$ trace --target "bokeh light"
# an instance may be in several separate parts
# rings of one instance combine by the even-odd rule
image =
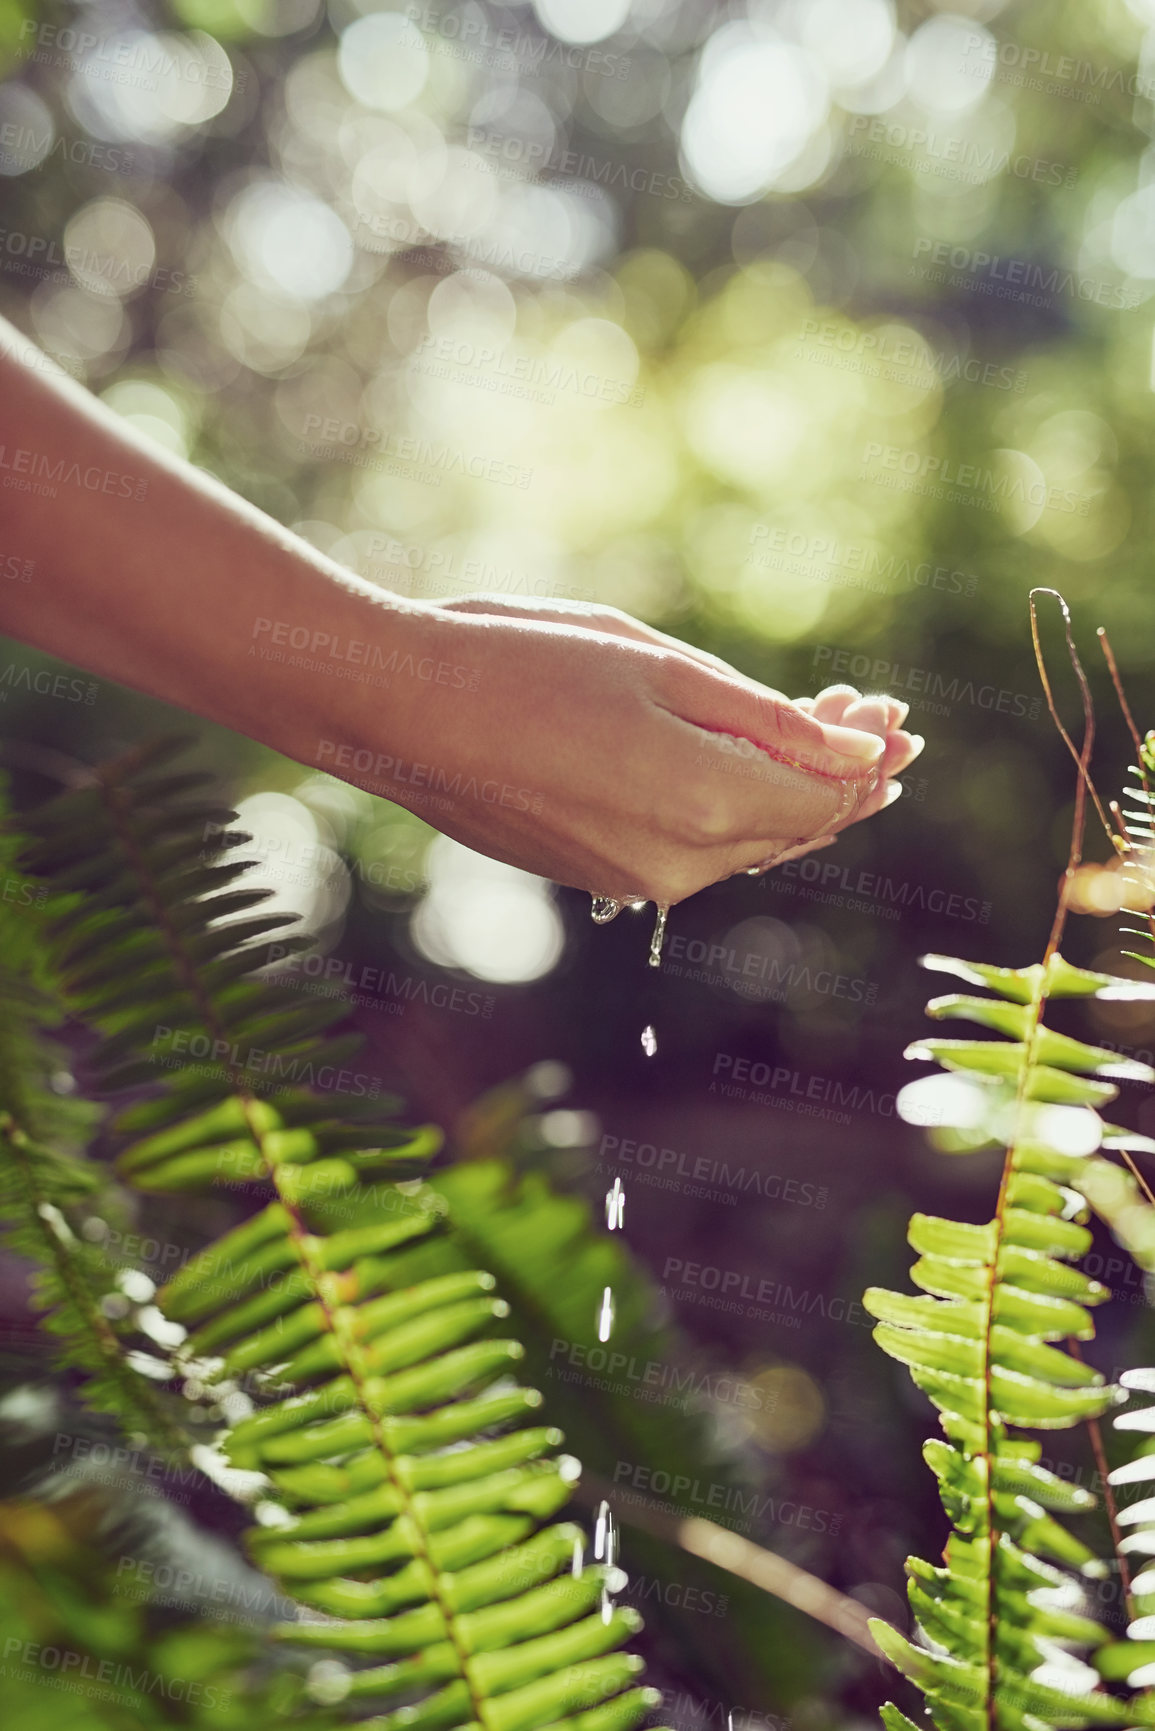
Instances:
[[[563,928],[546,881],[477,853],[442,835],[431,845],[427,861],[429,888],[412,917],[411,928],[414,941],[425,956],[442,967],[462,969],[480,979],[503,983],[527,982],[540,978],[556,965],[563,948]]]
[[[686,112],[682,130],[683,155],[689,177],[709,197],[723,204],[742,204],[777,185],[810,144],[827,116],[829,87],[818,56],[792,43],[757,35],[744,25],[723,26],[712,38],[699,66],[697,87]]]

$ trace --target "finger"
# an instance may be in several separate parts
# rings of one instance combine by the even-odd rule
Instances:
[[[735,850],[727,850],[711,868],[717,875],[711,880],[719,882],[729,878],[744,876],[759,877],[766,874],[779,864],[830,845],[839,838],[829,832],[802,843],[786,844],[780,841],[766,840]]]
[[[865,732],[873,733],[885,741],[890,731],[889,699],[885,697],[868,697],[859,698],[847,705],[840,719],[842,726],[858,728]]]
[[[688,819],[689,833],[703,845],[757,848],[764,852],[797,844],[833,830],[856,809],[875,783],[875,768],[859,759],[856,775],[826,775],[770,755],[745,738],[735,738],[670,717],[671,723],[695,742],[692,752],[683,745],[680,758],[694,770],[693,778],[684,777],[678,790],[679,811]]]
[[[923,750],[925,742],[921,735],[913,735],[899,730],[888,736],[883,758],[880,767],[880,777],[891,778],[899,775],[915,761]]]
[[[671,700],[666,706],[670,713],[702,730],[748,742],[780,764],[839,780],[860,778],[881,759],[885,748],[883,739],[872,732],[823,723],[785,699],[750,681],[713,677],[704,670],[683,681],[671,667],[672,678],[665,682]]]
[[[785,865],[787,860],[801,860],[803,853],[818,853],[820,848],[831,848],[839,837],[832,833],[817,837],[812,841],[799,841],[789,848],[783,848],[783,852],[779,853],[765,869],[773,872],[776,865]],[[762,876],[762,871],[758,871],[758,876]]]
[[[813,700],[813,712],[816,718],[824,722],[840,723],[848,706],[861,697],[857,689],[848,685],[836,685],[824,689]]]
[[[788,861],[833,845],[839,839],[837,833],[828,833],[819,836],[810,841],[800,843],[787,848],[773,860],[773,867]]]
[[[733,865],[731,875],[742,874],[759,875],[785,862],[828,847],[838,840],[841,833],[841,826],[808,839],[785,845],[773,840],[749,845],[737,850],[731,859],[741,862]],[[900,783],[891,779],[866,795],[856,815],[861,818],[886,809],[901,797],[903,790]]]
[[[901,783],[893,779],[887,779],[865,792],[863,797],[853,812],[834,826],[839,834],[854,824],[875,816],[886,809],[900,798],[903,790]]]
[[[861,694],[854,688],[847,685],[840,685],[827,688],[816,697],[807,699],[795,699],[796,704],[805,707],[819,719],[825,722],[835,722],[847,725],[853,724],[847,717],[846,712],[851,705],[863,701]],[[891,731],[900,729],[909,712],[909,703],[892,697],[883,697],[870,701],[880,701],[886,705],[888,726]]]

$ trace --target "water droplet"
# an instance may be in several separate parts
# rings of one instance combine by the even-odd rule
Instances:
[[[594,1540],[594,1557],[610,1568],[614,1566],[617,1553],[617,1536],[615,1522],[608,1502],[601,1500],[596,1514]]]
[[[596,924],[606,924],[613,920],[622,910],[625,903],[610,897],[592,895],[591,917]]]
[[[574,1538],[571,1572],[574,1578],[580,1577],[584,1568],[584,1557],[582,1540]]]
[[[608,1625],[611,1621],[614,1609],[614,1603],[608,1585],[603,1583],[601,1594],[600,1612],[603,1625]]]
[[[624,1222],[624,1189],[619,1176],[614,1182],[612,1189],[606,1193],[605,1203],[607,1224],[608,1229],[612,1231],[623,1228]]]
[[[834,817],[827,823],[826,828],[831,828],[842,822],[855,811],[878,785],[879,773],[875,766],[862,777],[841,781],[842,797],[840,807]]]
[[[615,1318],[615,1310],[612,1290],[608,1285],[604,1290],[602,1299],[597,1318],[598,1341],[605,1342],[611,1337]]]
[[[642,1032],[640,1039],[643,1050],[648,1057],[652,1057],[656,1054],[658,1047],[656,1034],[652,1025],[647,1025]]]
[[[669,911],[669,905],[658,903],[656,907],[656,920],[649,953],[649,965],[656,968],[660,965],[662,949],[666,933]]]

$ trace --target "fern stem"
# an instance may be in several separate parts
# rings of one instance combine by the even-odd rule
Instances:
[[[992,1383],[992,1337],[995,1287],[998,1279],[998,1266],[1004,1228],[1006,1200],[1015,1160],[1015,1149],[1012,1143],[1005,1156],[995,1213],[996,1243],[990,1265],[985,1310],[984,1339],[984,1453],[986,1465],[987,1535],[989,1554],[985,1573],[987,1593],[987,1722],[992,1731],[997,1723],[997,1639],[999,1616],[995,1585],[995,1563],[998,1541],[998,1533],[994,1493],[995,1471],[995,1454],[991,1437]],[[1019,1085],[1020,1093],[1016,1108],[1024,1095],[1030,1057],[1025,1053]]]
[[[1120,1157],[1136,1181],[1138,1186],[1145,1196],[1148,1203],[1155,1207],[1155,1196],[1146,1180],[1136,1164],[1132,1155],[1126,1150],[1120,1151]]]
[[[1086,1420],[1097,1472],[1103,1489],[1104,1506],[1107,1514],[1129,1622],[1134,1618],[1130,1570],[1126,1557],[1121,1548],[1121,1533],[1118,1520],[1118,1508],[1113,1486],[1109,1482],[1109,1468],[1102,1440],[1101,1428],[1097,1417]],[[1067,1343],[1073,1357],[1082,1362],[1082,1354],[1077,1341],[1072,1338]]]
[[[432,1598],[437,1605],[470,1697],[473,1719],[480,1725],[485,1724],[485,1698],[472,1673],[469,1653],[452,1606],[442,1586],[440,1572],[433,1557],[426,1530],[416,1510],[411,1489],[397,1471],[380,1416],[368,1398],[364,1384],[364,1368],[359,1350],[351,1351],[329,1300],[323,1269],[311,1251],[311,1235],[295,1201],[281,1188],[279,1168],[266,1159],[279,1198],[290,1219],[290,1236],[302,1268],[309,1279],[329,1331],[336,1344],[341,1362],[355,1390],[358,1404],[368,1423],[391,1485],[396,1492],[420,1556],[428,1571]],[[250,1100],[242,1095],[247,1117]],[[260,1132],[252,1130],[260,1148]]]
[[[990,1268],[986,1308],[984,1349],[986,1490],[990,1556],[986,1575],[988,1612],[987,1635],[988,1725],[997,1727],[997,1639],[999,1619],[995,1579],[996,1557],[999,1536],[994,1497],[995,1463],[991,1442],[992,1372],[994,1297],[1004,1232],[1008,1190],[1017,1162],[1020,1126],[1046,1001],[1051,962],[1058,952],[1067,920],[1069,889],[1082,852],[1088,786],[1102,818],[1102,808],[1087,770],[1094,737],[1094,717],[1087,680],[1073,641],[1067,604],[1054,590],[1032,590],[1030,600],[1032,638],[1039,670],[1051,717],[1079,767],[1067,864],[1059,884],[1055,915],[1029,1007],[1029,1024],[1023,1035],[1024,1049],[1017,1083],[1012,1141],[1007,1149],[995,1211],[996,1245]],[[1038,628],[1036,595],[1054,594],[1062,610],[1067,648],[1079,682],[1084,716],[1084,741],[1078,752],[1057,711],[1042,651]]]
[[[1086,794],[1090,794],[1104,829],[1114,847],[1114,835],[1088,770],[1094,735],[1094,714],[1089,685],[1073,639],[1069,610],[1063,597],[1055,590],[1041,586],[1030,592],[1029,600],[1032,640],[1038,670],[1051,717],[1077,766],[1076,807],[1072,830],[1072,847],[1067,870],[1072,872],[1081,854]],[[1078,681],[1084,717],[1084,738],[1082,747],[1078,751],[1058,712],[1042,650],[1038,625],[1036,596],[1049,595],[1059,602],[1063,618],[1065,639],[1069,657]],[[1065,917],[1065,906],[1062,897],[1055,921],[1060,931]],[[1052,942],[1057,948],[1058,937],[1053,930]]]
[[[278,1162],[269,1155],[264,1133],[254,1110],[256,1101],[243,1074],[226,1058],[233,1092],[240,1104],[252,1140],[266,1166],[268,1176],[290,1222],[289,1240],[310,1285],[355,1391],[358,1405],[369,1425],[389,1479],[398,1496],[417,1551],[428,1572],[432,1598],[437,1605],[470,1698],[473,1721],[486,1723],[485,1698],[472,1673],[469,1652],[452,1606],[444,1589],[425,1527],[417,1511],[412,1491],[399,1474],[379,1415],[367,1396],[360,1354],[350,1349],[329,1299],[325,1272],[311,1251],[312,1237],[296,1201],[284,1184]],[[151,871],[125,818],[125,800],[117,786],[103,783],[113,821],[179,976],[197,1006],[207,1032],[224,1040],[225,1029],[178,932],[173,928],[164,899],[153,881]]]
[[[1099,626],[1097,632],[1117,697],[1136,752],[1137,760],[1136,766],[1145,792],[1150,795],[1150,789],[1142,755],[1142,741],[1127,699],[1112,647],[1105,627]]]
[[[876,1659],[883,1658],[868,1628],[869,1614],[860,1603],[789,1560],[702,1516],[685,1517],[657,1508],[630,1505],[620,1511],[622,1522],[703,1560],[776,1597],[794,1609],[830,1627]],[[610,1498],[613,1486],[594,1475],[584,1474],[576,1497],[591,1507]]]

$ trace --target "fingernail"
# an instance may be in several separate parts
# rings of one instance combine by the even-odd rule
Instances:
[[[886,809],[902,796],[903,789],[901,783],[897,781],[888,781],[882,809]]]
[[[912,748],[910,756],[912,760],[920,754],[924,748],[925,744],[925,739],[922,735],[912,734],[908,736],[910,740]]]
[[[835,724],[825,724],[826,740],[831,749],[844,757],[866,764],[873,764],[881,757],[885,749],[885,741],[877,734]]]
[[[889,699],[892,709],[897,712],[893,723],[894,727],[900,727],[909,714],[910,704],[901,700]]]

